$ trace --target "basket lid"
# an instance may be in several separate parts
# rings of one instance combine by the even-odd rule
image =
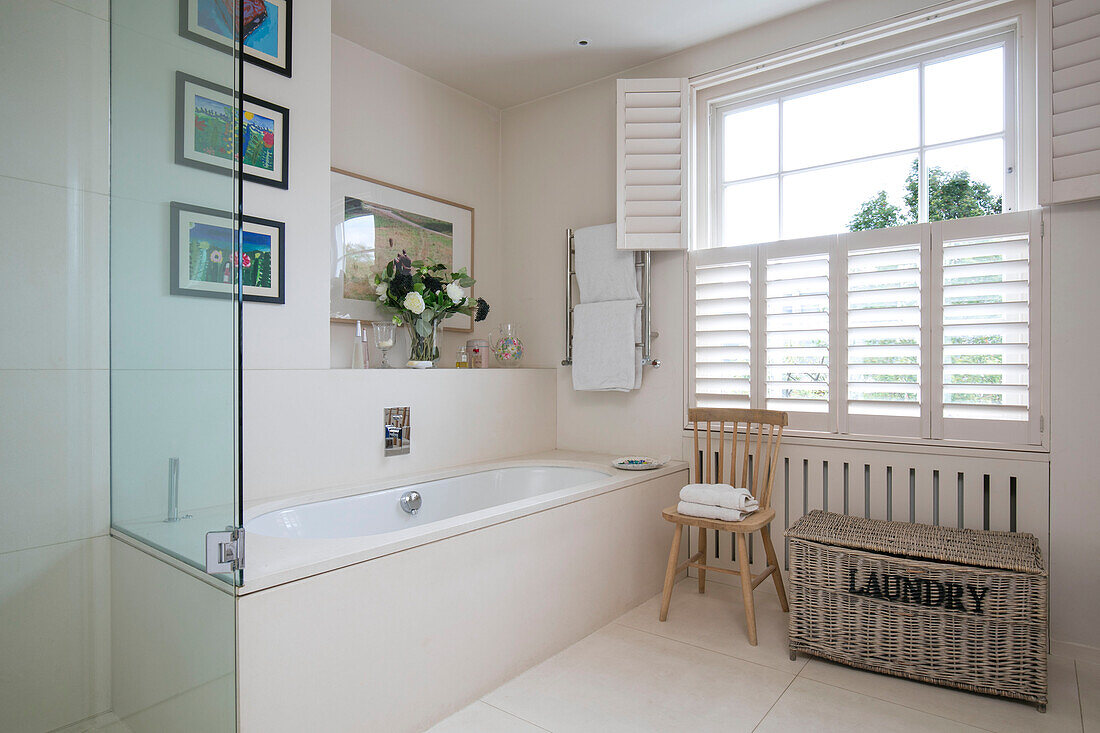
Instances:
[[[966,529],[862,518],[815,510],[803,517],[786,532],[786,536],[829,545],[915,558],[937,560],[963,565],[1010,570],[1034,574],[1045,574],[1040,548],[1034,534]]]

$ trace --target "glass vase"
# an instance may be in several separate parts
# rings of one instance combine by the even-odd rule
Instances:
[[[407,326],[410,338],[410,356],[406,366],[413,368],[433,368],[439,357],[439,349],[437,345],[438,325],[437,321],[417,318],[408,322]]]
[[[498,337],[494,343],[493,352],[499,363],[506,367],[518,366],[523,357],[524,350],[523,343],[517,334],[514,324],[510,323],[500,324]]]

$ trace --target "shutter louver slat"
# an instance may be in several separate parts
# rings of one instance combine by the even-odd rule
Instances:
[[[684,176],[687,160],[684,138],[688,125],[688,92],[686,79],[619,79],[617,92],[618,134],[617,211],[618,249],[686,249],[687,242]]]
[[[847,406],[849,415],[864,416],[920,418],[921,411],[921,252],[919,243],[908,245],[852,250],[848,252],[848,278],[847,321],[848,327]]]
[[[695,272],[696,294],[695,304],[696,332],[695,355],[695,383],[696,405],[706,407],[749,407],[751,338],[751,263],[744,261],[697,267]]]
[[[1100,15],[1095,0],[1070,0],[1062,3],[1051,3],[1041,10],[1049,24],[1040,35],[1042,44],[1040,80],[1042,109],[1040,119],[1044,126],[1040,141],[1041,159],[1040,203],[1060,203],[1100,197]]]

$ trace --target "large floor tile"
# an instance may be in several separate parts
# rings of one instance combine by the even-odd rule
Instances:
[[[944,733],[952,731],[978,731],[979,729],[927,713],[855,693],[808,679],[799,676],[791,685],[756,729],[757,733],[826,732],[849,733],[853,731],[874,731],[878,733],[911,733],[921,731]]]
[[[534,733],[545,730],[483,702],[478,701],[442,721],[430,729],[430,733]]]
[[[817,659],[810,661],[800,676],[886,701],[945,717],[985,729],[1008,733],[1081,731],[1080,712],[1074,681],[1073,661],[1062,657],[1051,657],[1048,668],[1048,712],[1044,714],[1027,704],[860,670]]]
[[[557,733],[577,732],[718,730],[727,731],[750,730],[758,723],[792,680],[791,674],[612,623],[484,697],[485,702]]]
[[[760,586],[754,596],[757,620],[758,645],[754,647],[748,643],[746,620],[740,588],[708,581],[706,594],[698,594],[697,578],[688,578],[675,585],[667,621],[658,621],[661,599],[660,594],[617,619],[617,623],[796,674],[807,663],[805,656],[790,662],[787,646],[787,614],[782,612],[772,583],[768,581]]]
[[[1079,692],[1082,718],[1084,733],[1100,733],[1100,664],[1077,661],[1076,665],[1077,677],[1077,688]]]

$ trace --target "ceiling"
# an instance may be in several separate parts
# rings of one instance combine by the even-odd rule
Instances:
[[[333,0],[332,32],[499,108],[506,108],[643,64],[689,47],[819,3],[823,0],[568,0]],[[576,44],[581,38],[591,41],[585,48]]]

